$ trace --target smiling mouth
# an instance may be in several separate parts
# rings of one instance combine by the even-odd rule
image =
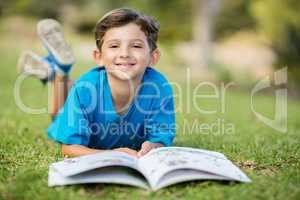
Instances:
[[[115,65],[119,68],[124,69],[129,69],[136,65],[135,63],[118,63]]]

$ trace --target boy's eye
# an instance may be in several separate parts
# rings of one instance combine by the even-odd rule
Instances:
[[[134,44],[133,47],[136,48],[142,48],[142,45],[136,44]]]
[[[109,48],[118,48],[118,45],[110,45]]]

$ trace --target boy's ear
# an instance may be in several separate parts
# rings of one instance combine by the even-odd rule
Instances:
[[[104,65],[102,63],[101,54],[99,50],[98,49],[94,49],[92,53],[93,58],[97,65],[98,64],[100,66]]]
[[[157,47],[156,49],[152,51],[151,56],[150,66],[152,66],[156,65],[160,58],[160,54],[161,55],[159,50]]]

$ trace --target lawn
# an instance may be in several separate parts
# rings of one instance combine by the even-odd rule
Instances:
[[[187,146],[217,151],[223,153],[243,170],[253,181],[249,184],[242,184],[230,182],[204,181],[197,181],[178,184],[158,191],[154,193],[128,186],[101,184],[82,185],[51,188],[47,187],[48,164],[62,159],[58,144],[48,140],[45,131],[50,121],[49,115],[45,114],[34,115],[26,113],[19,109],[15,102],[14,95],[14,86],[17,75],[15,67],[20,50],[31,46],[39,51],[38,45],[35,39],[24,42],[21,38],[28,38],[28,35],[20,35],[20,39],[14,35],[9,35],[2,27],[0,49],[1,58],[0,65],[1,69],[0,80],[0,199],[90,199],[223,199],[299,199],[300,195],[300,100],[288,98],[288,131],[284,133],[279,132],[267,126],[257,119],[250,108],[250,90],[238,90],[228,89],[226,96],[225,112],[221,113],[218,100],[199,100],[196,104],[207,109],[219,108],[216,114],[202,114],[193,109],[183,109],[177,113],[177,135],[174,146]],[[47,105],[47,87],[42,86],[37,80],[27,78],[21,86],[21,96],[25,104],[35,108],[39,108]],[[261,94],[255,98],[255,105],[259,111],[270,117],[274,114],[273,108],[275,103],[273,96]],[[216,130],[205,131],[193,128],[193,124],[217,124],[219,119],[224,126],[232,123],[234,131],[217,132]],[[76,77],[88,68],[82,68],[78,66],[93,66],[90,62],[79,60],[75,67],[73,75]],[[183,100],[185,106],[189,105],[187,101]]]

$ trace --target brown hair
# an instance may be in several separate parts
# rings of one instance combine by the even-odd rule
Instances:
[[[101,48],[103,43],[103,38],[105,34],[110,28],[119,27],[125,25],[129,23],[134,23],[140,26],[141,30],[145,33],[151,52],[157,48],[156,42],[157,42],[158,35],[159,29],[160,28],[159,24],[156,20],[149,16],[144,15],[139,12],[132,9],[124,8],[119,8],[121,9],[116,9],[109,12],[102,17],[97,23],[95,29],[95,33],[96,45],[101,52]]]

